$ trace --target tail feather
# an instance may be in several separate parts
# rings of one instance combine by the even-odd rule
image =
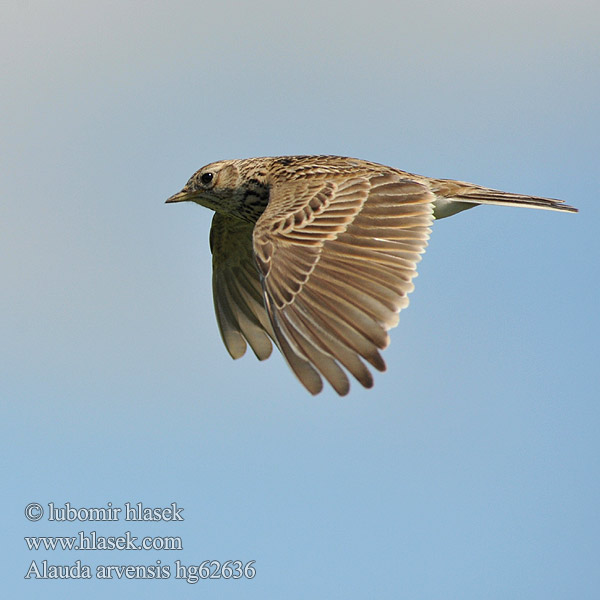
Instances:
[[[467,189],[458,194],[452,196],[452,198],[462,202],[478,204],[482,204],[523,206],[541,209],[572,212],[578,212],[578,209],[567,204],[562,200],[511,193],[487,188],[475,188],[473,189]]]
[[[521,206],[541,209],[572,212],[579,212],[576,208],[567,204],[563,200],[512,193],[479,186],[470,183],[458,181],[434,179],[431,188],[436,197],[437,204],[444,208],[443,216],[453,214],[474,205],[483,204],[513,206]]]

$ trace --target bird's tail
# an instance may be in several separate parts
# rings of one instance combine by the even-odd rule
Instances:
[[[515,194],[483,187],[470,183],[448,179],[436,179],[432,182],[431,190],[435,195],[436,199],[434,203],[436,220],[447,217],[480,204],[495,204],[501,206],[523,206],[531,208],[539,208],[547,210],[558,210],[566,212],[578,212],[574,206],[570,206],[563,201],[552,198],[543,198],[536,196],[528,196],[524,194]]]
[[[510,206],[521,206],[541,209],[572,212],[578,212],[578,209],[565,203],[563,200],[512,193],[478,186],[472,184],[448,180],[437,180],[434,192],[438,198],[441,197],[450,201],[471,204],[484,204]]]
[[[464,193],[454,196],[458,201],[477,204],[484,204],[514,206],[521,206],[541,209],[572,212],[578,212],[578,209],[567,204],[563,200],[504,192],[487,188],[477,188],[473,190],[469,190]]]

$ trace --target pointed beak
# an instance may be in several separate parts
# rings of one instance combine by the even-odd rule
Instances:
[[[184,189],[183,190],[168,198],[165,203],[171,203],[187,201],[191,200],[191,196],[190,192]]]

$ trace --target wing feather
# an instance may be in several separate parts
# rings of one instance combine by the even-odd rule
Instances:
[[[398,173],[370,173],[349,179],[329,177],[309,185],[288,180],[272,187],[270,203],[254,228],[253,247],[262,278],[266,304],[276,338],[288,362],[300,359],[328,381],[339,394],[347,394],[349,383],[344,368],[366,387],[373,385],[372,376],[363,360],[380,370],[386,369],[379,351],[389,344],[388,330],[397,324],[399,310],[407,306],[418,262],[426,246],[433,217],[433,195],[425,186],[405,179]]]
[[[213,219],[210,237],[213,260],[213,296],[218,326],[224,343],[231,356],[235,359],[240,357],[246,352],[247,342],[260,360],[268,358],[272,351],[271,339],[275,337],[264,303],[259,273],[256,267],[252,251],[252,225],[236,218],[216,213]]]

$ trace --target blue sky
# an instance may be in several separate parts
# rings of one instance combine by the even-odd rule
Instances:
[[[598,210],[600,59],[596,2],[493,2],[301,2],[70,2],[5,2],[0,10],[2,62],[2,196],[0,226],[1,319],[0,382],[4,491],[3,582],[11,598],[166,596],[228,598],[595,598],[598,590],[599,421]],[[506,190],[561,198],[581,209],[578,215],[485,206],[436,223],[410,302],[384,355],[389,368],[368,392],[356,386],[341,400],[329,389],[314,399],[297,383],[279,355],[259,364],[251,354],[234,363],[221,345],[212,308],[208,238],[211,213],[194,205],[163,205],[200,165],[223,158],[327,152],[360,157],[430,176],[456,178]],[[23,511],[29,502],[91,508],[140,502],[149,507],[184,506],[184,522],[110,523],[27,521]],[[93,530],[103,536],[180,536],[182,551],[29,551],[25,536],[68,536]],[[171,565],[170,579],[54,581],[23,579],[32,561],[64,565]],[[174,563],[235,560],[256,561],[254,580],[185,582],[174,577]]]

